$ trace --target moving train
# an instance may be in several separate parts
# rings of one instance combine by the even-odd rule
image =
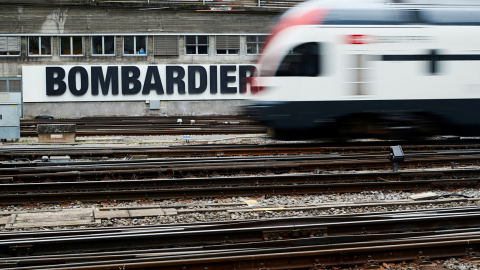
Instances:
[[[266,125],[273,136],[279,138],[404,138],[443,135],[473,136],[480,135],[480,1],[459,0],[451,2],[434,1],[423,3],[411,0],[311,0],[294,7],[281,16],[271,32],[258,59],[258,70],[250,80],[252,96],[249,104],[244,108],[246,113]]]

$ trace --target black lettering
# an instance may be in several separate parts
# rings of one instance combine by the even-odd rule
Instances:
[[[69,89],[72,94],[76,96],[81,96],[85,94],[87,92],[88,88],[88,74],[85,68],[80,66],[75,66],[70,69],[68,76],[68,83]],[[77,73],[81,74],[80,75],[80,89],[77,89]]]
[[[216,94],[217,92],[217,66],[212,65],[211,67],[210,65],[210,93],[212,94]]]
[[[63,80],[65,77],[65,71],[63,68],[59,67],[46,67],[46,95],[51,96],[58,96],[64,94],[66,91],[66,84]],[[56,85],[58,87],[55,89]]]
[[[249,77],[253,77],[256,72],[257,72],[257,68],[255,66],[249,65],[243,65],[239,67],[239,75],[240,89],[240,93],[246,93],[247,91],[247,87],[246,87],[249,83],[247,78]],[[249,73],[248,77],[247,75],[247,70]]]
[[[103,95],[108,95],[110,84],[112,87],[112,95],[118,95],[119,91],[118,82],[118,66],[107,66],[106,76],[103,75],[102,67],[91,67],[91,81],[92,95],[98,95],[99,91],[99,84]]]
[[[140,71],[138,67],[134,66],[123,66],[121,67],[122,87],[122,94],[127,95],[133,95],[139,93],[141,90],[141,83],[138,79],[140,75]],[[132,84],[132,88],[130,88],[130,84]]]
[[[236,70],[236,66],[233,66],[229,65],[227,66],[221,66],[220,69],[220,93],[225,94],[233,94],[237,93],[237,88],[235,87],[229,87],[228,84],[231,83],[235,83],[236,79],[236,76],[228,75],[229,72],[235,72]]]
[[[155,89],[157,94],[159,95],[164,93],[163,85],[162,84],[157,66],[148,66],[142,92],[143,95],[148,95],[152,89]],[[154,80],[154,83],[152,83],[152,76]]]
[[[185,94],[185,84],[183,80],[185,76],[185,71],[183,67],[179,66],[167,66],[166,69],[166,90],[167,94],[173,94],[174,92],[174,84],[177,84],[178,88],[178,93],[181,94]],[[176,72],[177,76],[174,76]]]
[[[207,72],[205,68],[201,66],[189,66],[188,69],[188,93],[191,94],[200,94],[204,92],[206,90],[207,86]],[[200,86],[196,87],[196,74],[199,73],[199,85]]]

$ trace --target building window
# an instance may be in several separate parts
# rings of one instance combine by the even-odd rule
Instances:
[[[20,55],[21,47],[20,37],[7,37],[3,36],[5,37],[0,37],[0,56],[18,56]]]
[[[59,38],[60,42],[60,55],[63,56],[82,56],[83,54],[83,37],[61,37]]]
[[[171,35],[166,35],[162,36],[154,36],[154,55],[171,55],[175,56],[179,55],[178,36],[174,35],[170,36]]]
[[[217,54],[239,54],[240,44],[240,37],[238,36],[217,36],[216,39],[216,50]]]
[[[51,46],[52,42],[51,41],[51,37],[29,37],[28,40],[28,55],[31,56],[51,56]]]
[[[0,92],[8,92],[8,80],[0,80]]]
[[[92,47],[92,55],[115,55],[115,37],[113,36],[95,36],[91,38],[92,42],[91,41]]]
[[[12,79],[8,79],[8,78],[6,79],[0,79],[0,92],[21,92],[21,79],[16,79],[18,78]]]
[[[262,35],[260,36],[248,36],[246,37],[247,45],[247,54],[259,54],[264,44],[267,37],[268,36]]]
[[[186,54],[200,54],[204,55],[208,54],[209,38],[208,36],[185,36]]]
[[[147,42],[147,38],[144,36],[127,36],[123,37],[123,50],[124,50],[123,54],[126,55],[146,55]]]

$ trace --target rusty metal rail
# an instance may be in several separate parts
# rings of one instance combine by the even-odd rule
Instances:
[[[196,176],[205,177],[251,173],[271,173],[275,174],[297,172],[349,171],[366,170],[390,170],[392,166],[385,153],[381,154],[371,153],[367,154],[319,155],[270,156],[201,158],[157,159],[150,159],[77,162],[62,162],[58,163],[40,162],[11,163],[0,166],[0,179],[3,183],[26,182],[102,180],[125,179],[172,178],[192,177]],[[401,168],[413,169],[418,168],[430,168],[442,166],[479,165],[480,159],[480,153],[476,151],[440,151],[433,152],[410,154],[406,155],[406,159]]]
[[[324,154],[382,153],[388,152],[392,142],[384,141],[372,141],[370,142],[351,142],[342,144],[325,142],[307,143],[301,143],[289,142],[253,145],[254,144],[211,144],[189,145],[155,146],[120,146],[110,147],[72,146],[67,147],[59,145],[52,147],[5,147],[0,149],[0,160],[9,161],[14,161],[18,160],[29,161],[38,160],[45,156],[56,156],[67,155],[74,159],[96,159],[129,158],[142,156],[146,158],[173,157],[209,157],[240,156],[295,155]],[[441,141],[437,140],[417,142],[399,141],[394,143],[402,145],[403,150],[408,154],[419,152],[424,152],[450,150],[457,150],[468,151],[480,149],[480,140]],[[8,166],[8,163],[2,163],[3,167]]]
[[[24,162],[8,163],[0,165],[0,189],[4,191],[0,196],[0,205],[84,201],[133,200],[146,200],[238,196],[253,196],[357,192],[377,190],[392,190],[415,191],[436,189],[475,188],[479,186],[478,176],[480,172],[476,169],[453,169],[461,165],[477,166],[480,159],[480,152],[471,150],[467,151],[453,150],[455,151],[419,152],[406,155],[406,162],[402,164],[400,172],[391,172],[392,164],[386,159],[388,153],[337,154],[267,156],[201,158],[169,158],[122,160],[110,160],[54,163],[48,162]],[[441,166],[448,166],[452,168],[424,171],[415,171],[415,169],[435,168]],[[357,171],[380,170],[383,172],[359,172]],[[260,178],[259,174],[269,175]],[[245,174],[256,174],[250,177]]]
[[[343,215],[321,217],[257,220],[199,224],[186,224],[155,226],[144,228],[110,228],[79,230],[68,233],[64,231],[40,232],[24,232],[0,234],[0,254],[4,268],[41,269],[124,269],[210,269],[256,269],[263,267],[272,269],[279,268],[299,269],[313,267],[368,265],[373,266],[381,262],[403,261],[416,259],[421,263],[429,263],[429,259],[446,258],[453,256],[469,256],[473,259],[480,249],[480,237],[478,230],[480,223],[480,210],[476,207],[388,213]]]
[[[315,174],[268,176],[240,176],[236,177],[167,179],[141,180],[57,182],[48,183],[0,184],[0,205],[7,205],[41,203],[60,203],[80,201],[84,202],[150,200],[200,198],[221,198],[235,196],[250,196],[257,197],[261,196],[307,194],[327,194],[370,191],[405,191],[416,192],[437,189],[451,190],[461,188],[478,188],[480,184],[480,170],[441,170],[434,172],[419,172],[387,173],[383,172],[336,174]]]
[[[20,126],[21,130],[21,137],[28,137],[37,136],[37,124],[76,124],[77,136],[131,135],[141,136],[148,135],[194,135],[217,134],[266,134],[266,128],[261,126],[257,122],[236,117],[221,116],[209,117],[106,117],[71,119],[56,119],[48,120],[44,119],[26,120],[21,120]]]

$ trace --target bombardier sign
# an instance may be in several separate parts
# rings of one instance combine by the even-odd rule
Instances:
[[[253,65],[117,65],[90,65],[72,66],[24,66],[22,70],[23,74],[23,96],[24,102],[50,102],[73,101],[123,101],[146,100],[190,100],[245,99],[250,90],[246,78],[252,76],[257,68]]]

